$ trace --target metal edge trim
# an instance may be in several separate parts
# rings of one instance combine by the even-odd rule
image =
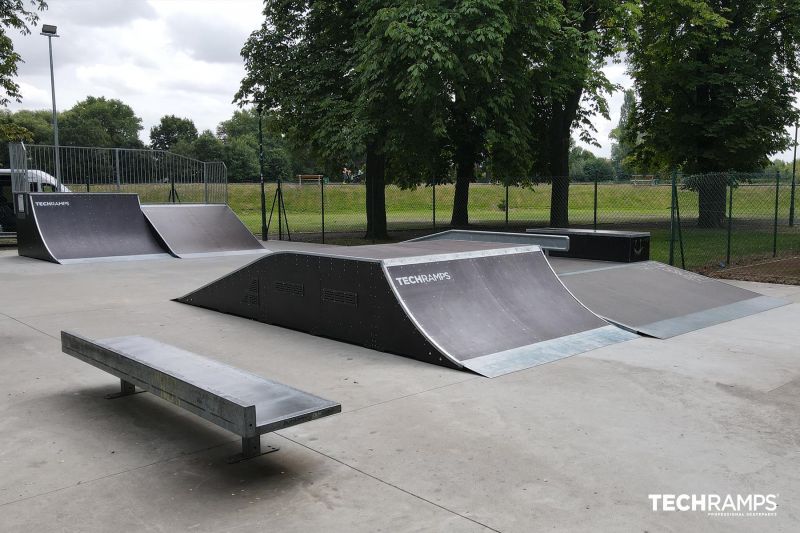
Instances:
[[[622,325],[627,328],[631,328],[643,334],[660,339],[665,339],[753,315],[790,304],[789,301],[763,295],[677,317],[638,326]]]
[[[535,252],[542,252],[542,247],[535,245],[513,247],[484,250],[479,250],[439,254],[412,256],[414,257],[388,258],[380,260],[382,264],[388,267],[416,264],[420,264],[453,260],[471,259],[507,255],[511,255]]]
[[[614,325],[610,325],[590,330],[486,355],[463,361],[465,367],[481,375],[491,378],[526,369],[555,361],[621,342],[639,338],[637,334],[621,329]]]

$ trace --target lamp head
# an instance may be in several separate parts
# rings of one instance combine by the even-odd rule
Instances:
[[[57,26],[55,25],[43,24],[41,30],[41,35],[52,37],[58,37],[57,30]]]

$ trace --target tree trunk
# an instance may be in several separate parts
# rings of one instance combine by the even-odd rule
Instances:
[[[552,105],[549,132],[550,149],[549,171],[552,177],[550,227],[569,227],[569,219],[568,203],[569,197],[569,155],[572,126],[577,114],[583,90],[582,86],[574,89],[567,97],[563,103],[555,102]]]
[[[451,225],[455,227],[466,227],[469,223],[468,213],[469,191],[469,187],[475,176],[475,156],[474,151],[471,146],[462,146],[457,149],[456,160],[456,178],[453,209],[451,220]]]
[[[379,144],[375,142],[367,144],[366,153],[366,200],[367,226],[366,239],[388,239],[385,200],[385,157]]]
[[[551,200],[550,227],[561,227],[565,228],[569,226],[568,209],[569,187],[569,160],[570,138],[570,128],[564,125],[563,110],[554,111],[551,121],[550,136],[549,171],[551,175]]]
[[[698,186],[699,206],[698,227],[705,228],[723,228],[726,216],[727,180],[723,176],[709,175],[710,176],[701,177]]]

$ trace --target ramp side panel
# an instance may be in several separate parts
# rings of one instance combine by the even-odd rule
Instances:
[[[559,273],[560,278],[575,296],[596,313],[626,328],[657,338],[666,338],[763,311],[789,303],[782,300],[764,297],[757,293],[704,276],[652,261],[622,265],[609,263],[607,267],[595,267],[584,270],[573,270],[577,265],[571,265],[570,271]]]
[[[147,219],[173,255],[177,257],[197,257],[236,253],[244,253],[248,251],[265,253],[265,249],[227,205],[214,205],[171,204],[167,205],[143,205],[142,210]]]
[[[36,218],[36,214],[32,208],[31,194],[18,194],[16,197],[17,202],[22,201],[22,208],[17,211],[17,233],[18,255],[56,263],[59,262],[48,249],[42,237]]]
[[[346,342],[427,362],[457,368],[461,366],[450,360],[428,341],[405,314],[387,283],[379,262],[323,255],[291,252],[277,252],[260,258],[244,267],[176,300],[177,301]]]
[[[530,251],[521,253],[401,265],[387,267],[387,273],[399,297],[409,314],[434,344],[464,365],[468,360],[604,327],[609,325],[580,304],[558,280],[541,251]]]
[[[151,231],[141,211],[137,195],[112,193],[31,193],[30,198],[30,207],[41,241],[57,262],[81,259],[125,257],[130,256],[151,257],[164,256],[164,251]]]

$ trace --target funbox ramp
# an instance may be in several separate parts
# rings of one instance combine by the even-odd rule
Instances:
[[[64,264],[100,260],[127,260],[167,257],[143,215],[137,194],[110,193],[28,193],[17,196],[18,255]]]
[[[564,284],[581,302],[594,312],[612,322],[645,335],[658,338],[668,338],[789,304],[784,300],[768,297],[730,284],[654,261],[631,263],[617,263],[551,258],[553,266]]]
[[[183,258],[260,253],[268,253],[265,249],[229,207],[223,204],[165,204],[161,205],[142,205],[141,210],[168,251],[176,257]]]
[[[539,246],[519,246],[453,241],[440,241],[355,247],[327,252],[275,252],[176,300],[184,303],[249,318],[453,368],[466,368],[485,376],[494,377],[630,339],[637,335],[605,322],[577,301],[557,278]]]

